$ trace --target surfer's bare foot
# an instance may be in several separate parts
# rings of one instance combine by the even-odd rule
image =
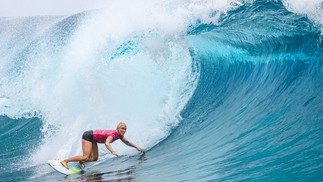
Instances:
[[[62,160],[62,161],[59,162],[67,169],[69,169],[67,163],[68,162],[66,162]]]

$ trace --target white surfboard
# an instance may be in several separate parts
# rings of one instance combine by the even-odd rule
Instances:
[[[78,163],[74,162],[68,162],[68,165],[69,169],[65,168],[60,162],[59,160],[48,160],[47,163],[48,164],[54,169],[59,172],[63,174],[68,175],[78,173],[84,170],[80,167]]]

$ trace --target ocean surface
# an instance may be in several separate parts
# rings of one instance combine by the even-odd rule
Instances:
[[[110,1],[105,8],[63,16],[19,17],[4,17],[0,19],[0,181],[293,181],[323,182],[323,0],[229,0],[194,0],[182,1],[176,0],[136,1]],[[66,176],[56,172],[45,162],[50,159],[60,159],[81,154],[81,136],[84,131],[92,129],[114,129],[119,121],[126,121],[128,128],[125,137],[147,151],[142,155],[133,148],[125,146],[120,140],[111,145],[121,156],[113,157],[103,145],[99,145],[99,161],[87,164],[84,173]]]

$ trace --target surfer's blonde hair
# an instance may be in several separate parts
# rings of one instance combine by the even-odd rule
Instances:
[[[120,121],[117,125],[117,127],[118,129],[121,125],[125,125],[126,127],[126,123],[122,121]]]

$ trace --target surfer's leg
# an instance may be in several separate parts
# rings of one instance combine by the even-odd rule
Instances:
[[[97,143],[93,142],[92,147],[91,157],[91,161],[97,161],[98,159],[98,147]]]
[[[86,162],[97,161],[98,159],[98,146],[96,142],[92,142],[92,149],[89,159],[86,161],[79,161],[79,164],[80,168],[84,168],[85,167],[84,162]]]
[[[86,161],[79,161],[78,164],[80,167],[81,168],[83,169],[85,167],[84,162],[86,162],[97,161],[98,159],[98,146],[96,142],[93,142],[92,145],[92,149],[89,159]]]
[[[96,143],[90,142],[86,140],[82,139],[82,144],[83,156],[82,160],[79,161],[90,162],[91,160],[91,156],[90,158],[92,151],[92,149],[93,145],[97,145]]]
[[[88,162],[90,160],[90,156],[92,152],[92,147],[93,143],[89,141],[82,139],[82,145],[83,155],[81,156],[76,156],[66,159],[62,160],[61,163],[64,167],[68,169],[68,165],[66,164],[69,162],[73,162],[71,161],[75,162],[84,161]]]

